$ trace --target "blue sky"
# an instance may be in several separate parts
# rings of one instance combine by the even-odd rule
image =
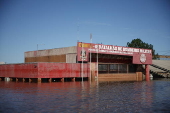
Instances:
[[[32,51],[37,49],[37,44],[39,44],[38,49],[48,49],[64,47],[75,46],[77,42],[77,40],[85,42],[90,42],[90,32],[93,36],[93,43],[102,43],[108,45],[113,45],[124,46],[133,39],[139,38],[143,41],[153,45],[157,53],[162,54],[170,55],[170,0],[0,0],[0,62],[15,63],[20,63],[24,62],[24,52],[28,51]]]

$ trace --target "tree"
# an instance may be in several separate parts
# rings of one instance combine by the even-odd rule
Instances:
[[[146,43],[141,40],[142,39],[136,38],[138,39],[134,39],[130,42],[127,42],[127,47],[141,48],[148,49],[152,49],[152,59],[159,59],[159,56],[157,52],[156,54],[154,48],[153,50],[153,45],[151,44]]]

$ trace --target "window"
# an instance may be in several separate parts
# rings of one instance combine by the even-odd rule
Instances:
[[[110,69],[109,67],[109,73],[118,73],[118,64],[111,64],[109,65]]]
[[[119,73],[127,73],[127,64],[119,64]]]
[[[108,64],[100,64],[99,63],[98,68],[99,73],[108,73]]]
[[[132,73],[136,72],[136,65],[132,64],[134,65],[130,64],[99,64],[98,67],[98,72],[102,74],[107,73]]]

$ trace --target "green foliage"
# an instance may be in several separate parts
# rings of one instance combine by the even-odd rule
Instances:
[[[159,59],[159,56],[157,52],[156,54],[154,48],[153,50],[153,45],[151,44],[146,43],[141,40],[142,39],[136,38],[138,39],[134,39],[130,42],[127,42],[127,47],[141,48],[148,49],[152,49],[152,57],[153,55],[152,59]]]

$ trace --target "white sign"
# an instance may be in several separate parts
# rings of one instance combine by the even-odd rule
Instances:
[[[134,48],[128,47],[117,46],[105,45],[94,45],[96,46],[92,46],[100,52],[100,51],[103,52],[101,51],[106,52],[110,52],[108,51],[115,53],[116,53],[118,52],[112,52],[115,51],[120,51],[118,53],[119,53],[123,52],[121,53],[128,52],[132,52],[147,53],[151,53],[151,50],[147,49]],[[95,51],[93,50],[92,50],[90,51]]]
[[[140,60],[143,64],[146,60],[146,55],[145,54],[141,54],[140,59]]]

